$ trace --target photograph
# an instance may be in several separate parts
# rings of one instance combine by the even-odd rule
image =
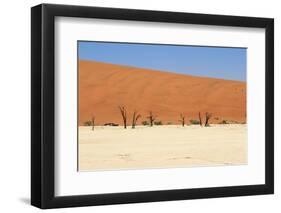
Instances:
[[[216,11],[209,11],[210,5],[201,13],[185,10],[179,11],[167,6],[169,11],[156,7],[145,8],[111,7],[53,4],[44,4],[31,7],[31,133],[31,159],[30,163],[31,205],[42,209],[187,200],[273,194],[274,186],[274,18],[261,17],[257,14],[216,13]],[[149,10],[155,8],[160,10]]]
[[[247,146],[247,48],[241,47],[199,46],[189,45],[146,43],[134,43],[99,41],[90,41],[78,40],[77,46],[78,104],[77,121],[78,171],[85,172],[118,170],[179,168],[247,165],[248,161]]]

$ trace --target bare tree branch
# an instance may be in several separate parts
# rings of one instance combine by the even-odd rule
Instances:
[[[180,120],[179,120],[181,123],[184,128],[185,122],[185,116],[182,114],[180,114]]]
[[[209,126],[209,121],[212,116],[212,114],[207,112],[206,111],[205,116],[206,116],[205,127],[208,126]]]
[[[92,129],[94,132],[95,124],[95,116],[92,116]]]
[[[152,111],[149,112],[149,116],[146,117],[149,119],[150,125],[152,127],[155,120],[157,116],[153,115],[153,113]]]
[[[199,111],[199,122],[200,126],[202,126],[202,122],[201,113]]]
[[[124,106],[119,106],[119,108],[123,121],[124,127],[126,130],[127,126],[127,112]]]
[[[133,114],[132,127],[134,129],[136,125],[137,121],[141,116],[142,115],[138,114],[136,110],[135,110]]]

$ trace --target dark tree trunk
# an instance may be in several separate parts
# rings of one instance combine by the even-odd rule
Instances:
[[[199,111],[199,122],[200,126],[202,126],[202,122],[201,113]]]
[[[184,127],[185,123],[185,116],[182,114],[180,114],[180,118],[182,118],[178,121],[180,121],[183,127]]]
[[[119,108],[123,121],[124,126],[125,130],[127,127],[127,112],[124,106],[121,107],[120,105]]]
[[[212,115],[213,114],[211,114],[207,112],[206,111],[205,117],[206,115],[205,127],[208,126],[209,126],[209,121]]]
[[[152,127],[154,122],[156,118],[157,117],[153,115],[152,110],[151,112],[150,110],[149,115],[147,118],[149,119],[150,125]]]
[[[137,121],[141,116],[142,115],[138,114],[135,110],[133,114],[132,126],[133,130],[135,128]]]
[[[95,124],[95,116],[93,116],[92,119],[92,129],[94,132]]]

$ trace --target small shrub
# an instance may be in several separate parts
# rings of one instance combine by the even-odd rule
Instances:
[[[219,120],[219,117],[216,117],[213,119],[218,120]]]
[[[201,123],[197,120],[190,120],[190,123],[193,125],[199,125]]]
[[[142,125],[146,126],[150,124],[146,121],[142,121]]]
[[[92,121],[85,121],[84,124],[84,126],[92,126]]]
[[[105,123],[104,126],[119,126],[119,124],[113,123]]]
[[[167,125],[172,125],[174,123],[171,122],[167,122]]]
[[[154,124],[157,125],[163,125],[162,122],[163,121],[155,121]]]
[[[227,120],[223,120],[218,124],[228,124]]]

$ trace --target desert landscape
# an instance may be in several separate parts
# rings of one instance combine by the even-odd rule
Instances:
[[[204,113],[207,112],[212,113],[212,123],[220,123],[224,120],[229,123],[246,123],[246,83],[244,82],[193,76],[155,70],[143,69],[134,67],[91,61],[79,60],[79,125],[83,125],[94,116],[96,117],[96,125],[103,125],[107,123],[123,124],[120,114],[119,106],[124,106],[130,118],[135,110],[142,115],[140,121],[145,121],[150,111],[154,113],[158,120],[165,124],[177,124],[180,118],[180,114],[184,114],[188,120],[198,120],[198,112]]]
[[[78,60],[79,77],[78,144],[78,171],[118,170],[123,169],[140,169],[177,167],[239,165],[247,164],[247,136],[246,113],[246,83],[241,81],[227,80],[214,78],[200,77],[169,72],[164,70],[154,70],[87,60]]]

